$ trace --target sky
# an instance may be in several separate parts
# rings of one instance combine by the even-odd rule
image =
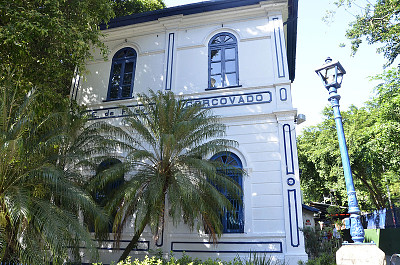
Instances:
[[[359,107],[373,96],[373,88],[380,82],[376,81],[370,81],[369,77],[377,74],[382,73],[385,60],[382,55],[376,53],[376,46],[371,46],[366,43],[361,45],[359,50],[354,57],[351,57],[350,41],[346,39],[345,34],[349,23],[354,20],[354,15],[360,10],[355,10],[347,11],[343,9],[338,9],[331,23],[322,22],[322,17],[325,15],[326,11],[336,9],[330,0],[299,0],[298,28],[297,39],[296,68],[296,76],[292,86],[292,92],[293,104],[300,114],[306,115],[307,120],[297,127],[297,134],[306,127],[314,125],[322,121],[322,117],[321,113],[324,107],[328,105],[328,93],[314,70],[322,65],[327,57],[331,57],[334,61],[338,59],[346,71],[346,74],[343,79],[342,86],[337,92],[341,95],[340,106],[342,111],[347,109],[352,105]],[[168,7],[193,3],[202,1],[190,0],[163,0]],[[359,3],[362,7],[364,0],[358,0]],[[345,47],[340,47],[341,42],[345,44]]]

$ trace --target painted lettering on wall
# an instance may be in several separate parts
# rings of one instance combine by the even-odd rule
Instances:
[[[234,106],[254,104],[269,103],[272,101],[272,94],[268,90],[264,92],[254,93],[250,93],[231,95],[221,96],[209,97],[199,98],[187,99],[186,105],[200,104],[205,108],[210,108],[229,107]]]
[[[203,108],[213,108],[228,107],[245,105],[256,104],[270,103],[272,100],[272,93],[269,91],[263,91],[265,92],[249,93],[209,97],[197,98],[192,98],[186,99],[186,106],[197,104],[202,105]],[[88,110],[90,120],[98,119],[119,118],[127,116],[126,110],[120,107],[112,107],[108,108]],[[133,112],[139,113],[141,106],[139,104],[126,106],[128,108]]]

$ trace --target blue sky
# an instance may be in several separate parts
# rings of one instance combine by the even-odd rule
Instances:
[[[321,20],[327,10],[331,10],[335,8],[330,0],[299,0],[299,9],[296,66],[296,77],[292,86],[293,106],[298,109],[298,113],[306,114],[307,121],[300,125],[298,132],[306,126],[314,125],[322,121],[321,110],[329,104],[327,100],[328,94],[314,70],[323,64],[325,59],[329,56],[334,60],[339,60],[345,69],[347,73],[344,77],[342,86],[339,90],[342,99],[340,100],[341,110],[345,110],[352,104],[359,107],[373,95],[372,93],[374,86],[378,83],[369,81],[369,77],[381,73],[385,62],[382,55],[376,54],[376,48],[365,44],[360,47],[360,49],[354,57],[350,56],[350,42],[346,39],[345,34],[348,24],[355,18],[353,14],[343,9],[339,9],[336,14],[332,23],[328,24]],[[168,7],[198,2],[202,1],[190,0],[163,0]],[[339,47],[339,43],[345,43],[346,47]],[[352,10],[354,14],[357,10]],[[358,1],[362,5],[362,1]]]

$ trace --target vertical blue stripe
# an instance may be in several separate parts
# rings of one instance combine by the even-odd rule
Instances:
[[[288,191],[288,203],[290,230],[291,244],[293,247],[297,247],[300,245],[299,230],[298,217],[297,204],[296,191],[295,189],[291,189],[289,190]],[[294,212],[292,216],[292,211],[294,211]],[[294,209],[291,208],[293,207]]]
[[[286,101],[287,99],[287,92],[286,88],[282,88],[278,91],[280,91],[280,100],[282,101]]]
[[[280,78],[285,76],[285,73],[283,56],[282,39],[280,27],[275,27],[275,24],[274,26],[274,34],[275,48],[277,64],[278,72],[278,77]],[[278,18],[273,18],[274,23],[277,22],[278,22]],[[280,50],[278,52],[278,46]]]
[[[293,152],[292,141],[291,132],[291,128],[289,124],[284,124],[283,127],[283,134],[284,148],[285,160],[286,170],[286,174],[294,174],[294,165]],[[286,131],[285,127],[286,128],[287,126],[288,130]],[[288,155],[288,150],[288,148],[290,152]],[[288,140],[286,139],[289,138]],[[289,160],[290,158],[290,162]]]
[[[171,90],[172,86],[172,74],[173,70],[174,52],[174,41],[175,43],[174,33],[169,33],[168,41],[167,60],[166,79],[166,90]]]

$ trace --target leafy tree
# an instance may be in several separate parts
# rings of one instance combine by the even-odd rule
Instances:
[[[166,7],[163,1],[161,0],[113,0],[112,6],[116,17],[124,16],[133,14],[134,13],[139,13],[149,11],[151,11],[164,8]]]
[[[400,184],[399,178],[400,168],[400,97],[400,71],[397,67],[384,72],[383,74],[377,75],[374,79],[383,81],[376,88],[376,93],[377,95],[373,101],[379,111],[378,110],[379,132],[379,140],[376,145],[380,153],[384,155],[386,163],[384,170],[385,170],[385,176],[388,181],[388,186],[391,187],[391,191],[392,199],[399,201],[400,196],[398,188]]]
[[[400,76],[399,69],[394,68],[374,77],[377,80],[383,80],[383,82],[376,87],[377,97],[373,100],[379,110],[378,117],[381,124],[380,129],[382,131],[380,140],[382,143],[381,148],[381,152],[385,154],[388,160],[388,166],[393,170],[399,172],[400,168],[400,147],[399,142],[400,138]]]
[[[115,217],[113,231],[120,237],[122,232],[122,228],[134,215],[135,233],[132,239],[119,259],[124,260],[135,246],[144,229],[148,225],[156,236],[164,224],[164,217],[167,212],[175,223],[182,221],[187,224],[193,229],[198,220],[213,239],[222,233],[221,215],[224,209],[232,210],[232,206],[228,199],[215,186],[225,187],[232,196],[240,200],[240,186],[221,170],[217,171],[217,167],[225,167],[208,160],[206,156],[226,150],[230,147],[235,146],[236,142],[229,140],[217,138],[225,135],[225,127],[216,116],[212,115],[209,110],[203,109],[199,105],[185,106],[185,101],[176,98],[172,92],[150,92],[150,96],[140,94],[141,109],[137,111],[126,110],[130,115],[125,119],[126,129],[133,137],[132,147],[125,159],[126,170],[131,172],[132,176],[121,188],[113,199],[109,201],[108,207],[112,209],[120,209]]]
[[[102,34],[98,26],[102,23],[107,23],[112,17],[157,9],[165,7],[164,3],[160,0],[55,0],[14,0],[12,1],[0,1],[0,60],[1,68],[16,69],[20,72],[20,77],[28,88],[34,87],[41,91],[42,103],[41,112],[48,113],[59,110],[56,108],[70,92],[71,82],[75,68],[84,73],[86,61],[92,58],[92,54],[95,49],[99,50],[106,57],[108,49],[102,41]],[[0,78],[4,78],[2,70]]]
[[[400,195],[398,188],[400,184],[399,174],[400,168],[400,69],[394,68],[372,78],[383,82],[375,88],[376,96],[362,108],[351,107],[348,111],[342,112],[345,133],[357,192],[364,209],[381,208],[388,206],[388,188],[393,202],[399,202]],[[325,117],[324,121],[316,126],[307,128],[298,138],[299,148],[299,161],[302,172],[302,187],[307,201],[321,201],[324,195],[328,195],[331,188],[339,190],[338,195],[342,205],[346,202],[346,195],[337,140],[336,130],[330,108],[326,108],[323,113]]]
[[[380,53],[382,53],[387,60],[387,65],[392,64],[399,54],[400,50],[400,18],[398,14],[400,11],[400,2],[393,0],[378,0],[373,3],[366,1],[367,3],[363,6],[358,5],[355,0],[339,0],[335,2],[338,7],[343,7],[347,8],[354,7],[361,8],[361,13],[355,16],[355,20],[351,23],[346,35],[352,42],[352,50],[353,54],[356,53],[364,39],[364,37],[368,44],[373,44],[378,43],[383,45],[376,50]]]
[[[114,15],[110,0],[91,0],[87,1],[73,0],[66,1],[62,0],[54,0],[50,1],[38,0],[27,1],[23,0],[0,1],[0,59],[2,66],[12,69],[19,69],[23,74],[23,80],[32,87],[49,89],[53,94],[59,94],[64,97],[68,95],[75,66],[83,70],[86,59],[90,58],[90,54],[94,48],[100,48],[105,54],[106,48],[101,41],[101,35],[98,25],[102,22],[106,22]]]
[[[383,155],[377,147],[380,143],[380,131],[375,110],[371,105],[371,107],[357,108],[353,105],[348,111],[342,112],[343,122],[349,154],[351,166],[358,197],[363,208],[368,209],[375,208],[379,209],[385,207],[387,202],[385,188],[386,188],[383,176],[386,163]],[[346,191],[344,177],[342,169],[340,152],[338,144],[336,128],[332,112],[329,107],[324,110],[325,120],[316,126],[311,127],[304,131],[302,135],[298,137],[299,155],[299,161],[302,172],[302,187],[307,201],[321,201],[332,189],[337,190],[337,200],[340,205],[344,205],[347,201]]]
[[[87,228],[78,217],[80,212],[96,221],[96,232],[107,226],[108,219],[101,209],[95,204],[88,193],[84,191],[83,186],[90,176],[81,175],[86,170],[94,168],[97,162],[108,155],[110,148],[115,147],[120,143],[113,138],[121,132],[105,123],[96,123],[86,124],[87,120],[79,110],[71,111],[52,115],[42,120],[38,120],[33,111],[33,105],[37,104],[36,91],[32,91],[24,100],[19,95],[23,89],[13,82],[19,78],[13,76],[0,82],[0,229],[0,261],[5,262],[13,262],[33,264],[62,263],[69,257],[70,250],[79,259],[79,246],[85,245],[94,260],[97,254],[96,246]]]

